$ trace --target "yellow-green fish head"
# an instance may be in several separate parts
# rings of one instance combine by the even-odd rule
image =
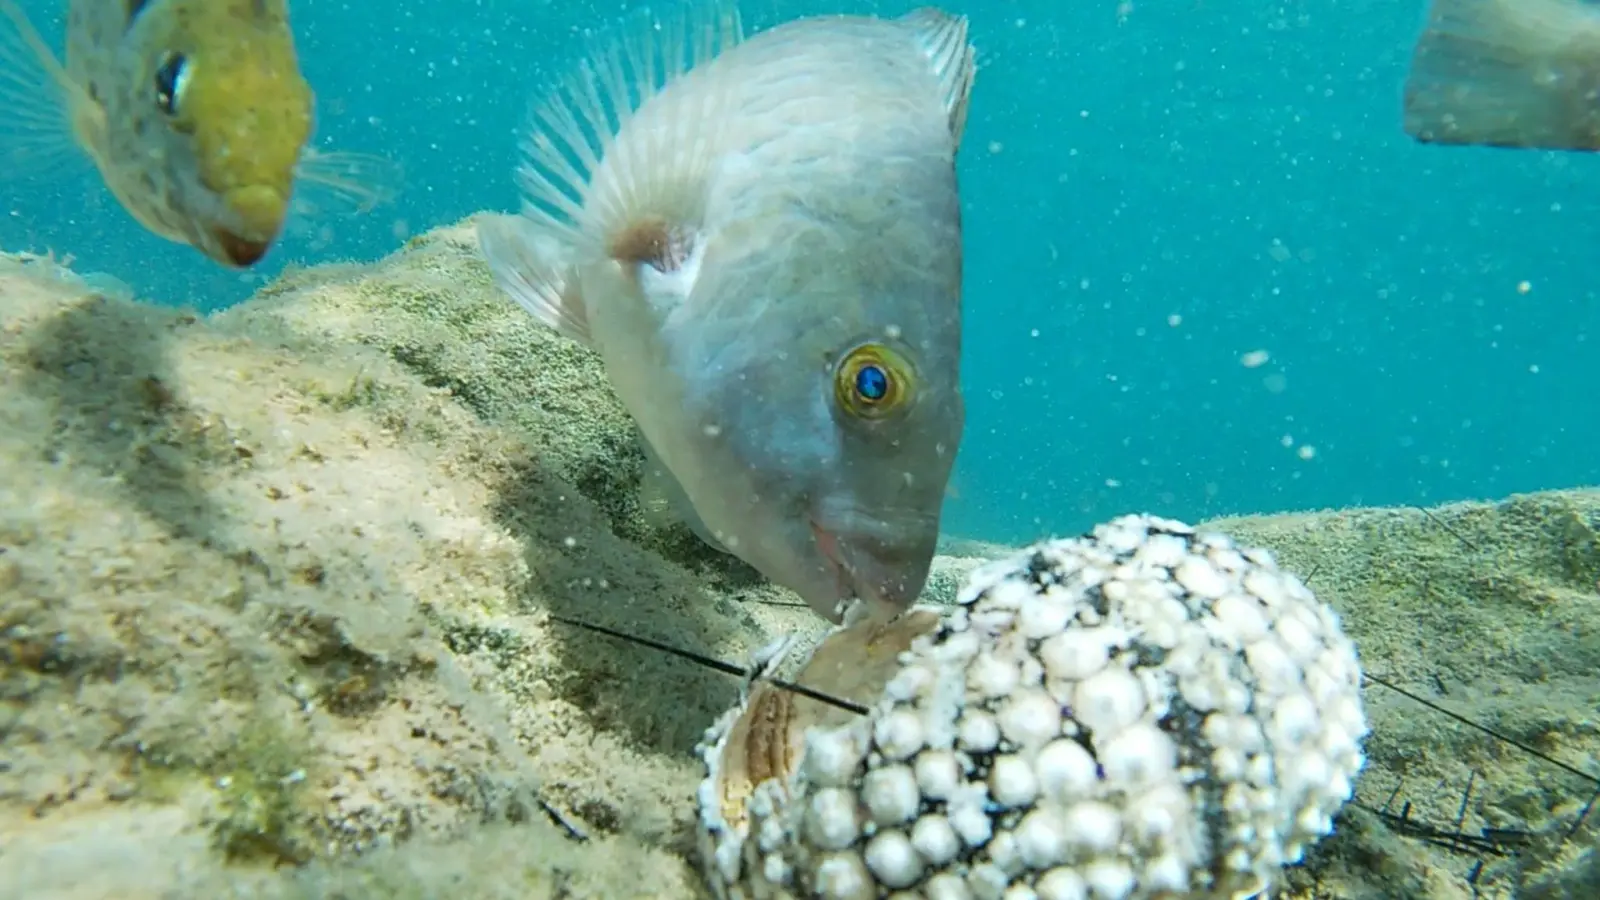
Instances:
[[[178,139],[180,152],[166,164],[177,182],[179,202],[186,206],[193,243],[216,261],[247,267],[263,256],[282,229],[289,210],[296,169],[313,125],[313,95],[300,70],[284,3],[267,0],[172,0],[159,18],[142,16],[137,21],[166,27],[141,36],[154,119],[146,127],[161,125]]]

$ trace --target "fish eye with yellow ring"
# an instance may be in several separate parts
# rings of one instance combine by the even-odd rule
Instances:
[[[903,411],[909,407],[915,395],[916,375],[911,363],[904,356],[882,343],[868,342],[854,347],[841,358],[835,369],[834,388],[839,408],[857,419],[878,420]]]

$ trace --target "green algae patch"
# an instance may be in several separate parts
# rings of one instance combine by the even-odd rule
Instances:
[[[239,744],[226,756],[214,781],[218,791],[218,814],[212,825],[219,847],[229,859],[278,863],[304,863],[315,856],[313,836],[308,824],[307,769],[316,757],[310,745],[267,723],[254,723],[241,735]]]

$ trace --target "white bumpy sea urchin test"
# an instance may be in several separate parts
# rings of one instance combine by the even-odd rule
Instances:
[[[928,898],[932,900],[1129,900],[1171,897],[1239,900],[1259,894],[1314,841],[1332,831],[1332,817],[1351,796],[1365,733],[1356,653],[1333,612],[1267,555],[1171,521],[1131,515],[1098,527],[1089,537],[1044,543],[972,572],[954,608],[919,607],[889,625],[858,624],[837,630],[818,646],[798,681],[861,702],[870,714],[858,717],[762,683],[708,733],[702,751],[710,773],[701,791],[701,839],[708,879],[720,898]]]

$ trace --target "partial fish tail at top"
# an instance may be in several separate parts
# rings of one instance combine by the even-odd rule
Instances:
[[[1417,42],[1404,91],[1404,126],[1407,133],[1420,142],[1428,143],[1570,150],[1600,150],[1600,8],[1578,0],[1432,0],[1425,27]]]

